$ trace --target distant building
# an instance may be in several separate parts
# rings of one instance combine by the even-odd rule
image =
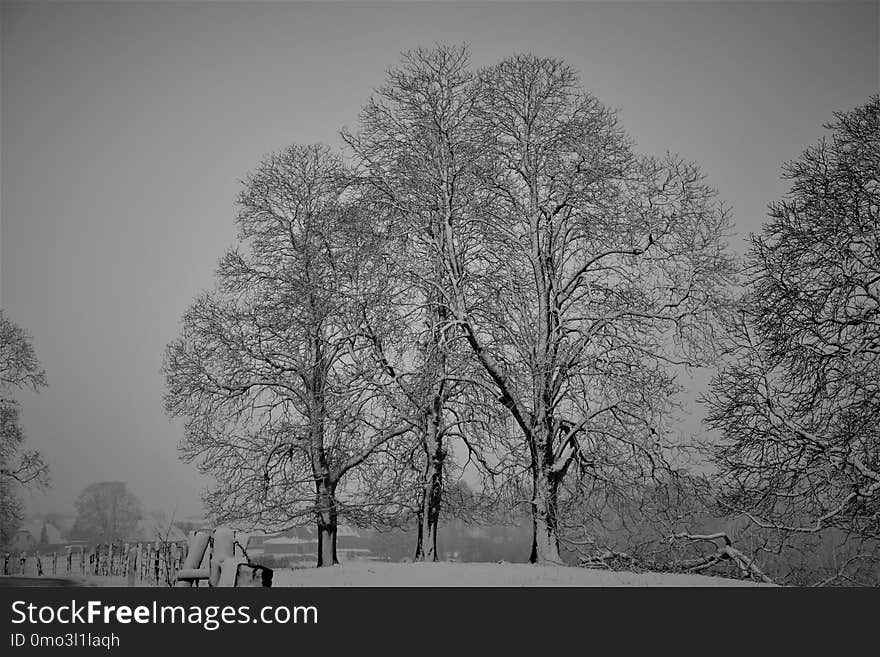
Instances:
[[[64,539],[59,529],[52,524],[38,519],[29,522],[16,533],[10,542],[9,547],[12,551],[19,552],[23,551],[32,552],[38,548],[47,549],[52,549],[64,543]],[[45,540],[41,546],[41,539]]]
[[[247,548],[248,554],[252,556],[264,555],[279,558],[286,558],[289,563],[313,564],[317,559],[317,532],[315,528],[307,527],[300,527],[273,534],[255,533],[250,535]],[[341,525],[337,531],[337,554],[340,560],[372,560],[376,558],[368,542],[357,529]]]
[[[9,547],[11,551],[16,553],[21,552],[31,552],[35,550],[39,540],[33,536],[28,529],[23,528],[18,530],[10,542]]]
[[[187,539],[187,533],[182,530],[176,524],[171,524],[163,518],[154,516],[150,516],[141,519],[137,529],[135,535],[126,537],[124,540],[133,543],[142,541],[149,542],[161,541],[178,542],[185,542]]]

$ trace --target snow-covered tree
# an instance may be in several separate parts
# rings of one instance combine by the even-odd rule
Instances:
[[[36,391],[46,385],[46,376],[39,363],[27,332],[6,317],[5,313],[0,309],[0,481],[13,482],[23,485],[34,484],[43,485],[47,482],[48,468],[40,455],[36,452],[23,449],[24,435],[21,427],[18,402],[11,396],[14,390],[30,389]]]
[[[657,159],[637,155],[611,112],[579,88],[576,73],[560,61],[518,55],[477,74],[470,72],[466,49],[441,46],[405,54],[402,63],[363,111],[360,132],[350,138],[362,179],[390,223],[407,236],[407,276],[421,287],[419,301],[429,332],[428,380],[434,393],[426,398],[425,415],[449,422],[453,405],[444,396],[453,383],[487,394],[502,405],[512,422],[506,433],[519,438],[501,445],[494,439],[477,449],[485,464],[503,465],[514,455],[531,479],[535,537],[532,560],[558,562],[559,492],[563,481],[623,482],[645,477],[665,466],[664,417],[676,388],[675,367],[704,364],[713,354],[713,327],[726,308],[732,262],[723,249],[729,219],[695,166],[673,156]],[[425,441],[429,463],[440,464],[439,443],[429,430]]]
[[[415,435],[421,448],[416,467],[422,469],[419,494],[417,559],[435,560],[444,485],[455,465],[450,456],[452,441],[466,431],[467,421],[455,409],[468,366],[455,342],[457,331],[444,295],[452,280],[443,254],[450,246],[452,224],[474,198],[474,161],[481,156],[481,138],[473,119],[477,90],[465,47],[440,46],[403,53],[401,65],[389,71],[387,80],[361,112],[358,132],[344,135],[355,154],[358,165],[356,181],[362,194],[361,202],[383,218],[396,241],[392,260],[398,284],[408,292],[399,298],[407,307],[408,334],[399,336],[405,341],[404,358],[393,365],[396,383],[420,419]]]
[[[864,106],[839,114],[826,128],[832,132],[784,167],[784,177],[792,183],[787,196],[770,206],[770,218],[762,233],[751,238],[749,285],[733,330],[732,358],[711,384],[709,425],[719,430],[723,439],[716,453],[725,493],[722,501],[732,513],[746,515],[779,545],[826,531],[875,541],[880,535],[880,179],[880,99],[875,95]]]
[[[22,506],[18,494],[20,486],[33,486],[42,487],[48,484],[48,467],[39,452],[24,448],[25,437],[21,424],[19,403],[13,396],[14,391],[28,389],[37,391],[46,385],[46,376],[37,358],[29,334],[5,315],[4,311],[0,308],[0,545],[6,544],[12,539],[22,520]]]
[[[482,383],[493,388],[499,402],[508,410],[528,458],[535,530],[532,561],[559,562],[559,488],[567,481],[601,485],[648,479],[669,468],[666,418],[678,387],[677,368],[707,363],[714,355],[714,327],[727,308],[733,262],[724,250],[729,216],[694,165],[670,154],[660,159],[636,154],[612,112],[580,88],[576,73],[561,61],[522,54],[481,72],[474,131],[484,137],[474,175],[480,179],[473,202],[450,219],[443,256],[449,282],[443,289],[450,316],[482,370]]]
[[[379,234],[346,198],[347,178],[340,159],[325,146],[293,146],[267,158],[247,180],[239,201],[238,227],[242,248],[229,251],[220,264],[217,290],[198,298],[184,316],[182,336],[168,346],[165,365],[168,413],[187,420],[182,453],[218,482],[205,498],[211,513],[223,522],[281,528],[313,517],[318,529],[318,566],[336,564],[337,521],[350,505],[359,513],[371,506],[352,472],[412,427],[383,389],[388,376],[374,358],[375,346],[393,321]]]

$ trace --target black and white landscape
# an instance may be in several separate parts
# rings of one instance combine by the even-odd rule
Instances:
[[[87,585],[171,586],[202,561],[185,560],[195,532],[233,529],[245,561],[274,570],[273,586],[789,585],[877,586],[880,582],[880,120],[877,2],[547,2],[504,3],[6,2],[2,5],[2,290],[0,322],[0,580],[52,577]]]

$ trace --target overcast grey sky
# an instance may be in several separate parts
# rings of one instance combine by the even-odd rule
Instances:
[[[779,166],[816,140],[834,110],[853,108],[878,90],[878,2],[703,2],[367,3],[222,2],[2,3],[2,252],[0,256],[0,302],[13,320],[30,330],[51,386],[38,395],[23,395],[23,418],[30,445],[42,451],[51,465],[54,487],[47,494],[29,496],[31,511],[70,510],[76,494],[93,480],[125,480],[149,509],[197,513],[202,480],[175,454],[181,427],[163,416],[160,366],[165,344],[177,334],[179,319],[193,296],[211,285],[218,257],[235,241],[233,200],[240,180],[266,153],[294,142],[338,142],[338,129],[355,124],[358,110],[402,50],[435,42],[470,43],[475,64],[487,65],[517,51],[562,58],[581,71],[584,86],[606,104],[620,109],[623,124],[645,152],[676,151],[699,163],[732,209],[739,234],[760,228],[767,203],[784,193]]]

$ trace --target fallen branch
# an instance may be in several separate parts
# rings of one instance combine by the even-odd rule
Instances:
[[[730,560],[735,563],[743,575],[770,584],[774,584],[773,580],[760,569],[755,562],[741,551],[733,547],[731,539],[726,532],[718,532],[710,534],[692,534],[683,532],[671,535],[672,540],[687,540],[693,543],[703,542],[712,544],[716,550],[712,555],[686,563],[685,568],[691,572],[698,572],[706,569],[724,560]],[[718,540],[724,543],[719,545]]]

